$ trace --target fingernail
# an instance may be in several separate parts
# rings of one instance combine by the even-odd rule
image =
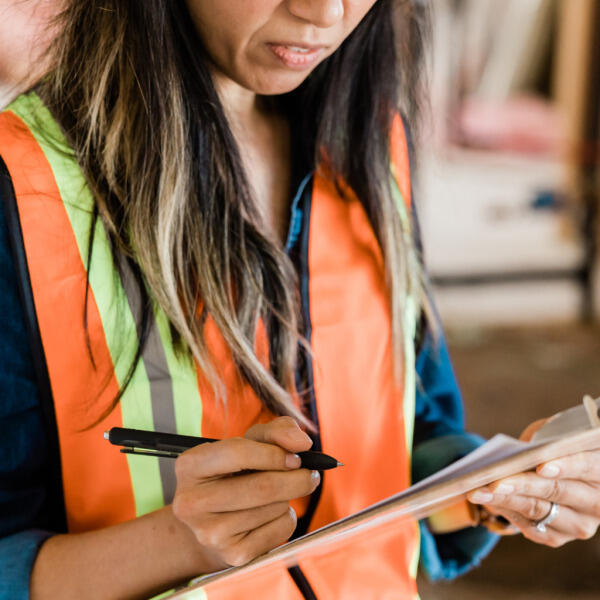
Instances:
[[[483,492],[477,491],[472,494],[471,497],[472,502],[479,504],[483,504],[490,503],[493,499],[493,494],[487,492]]]
[[[546,465],[540,470],[540,474],[544,477],[552,478],[557,476],[560,472],[560,468],[556,465],[551,463]]]
[[[296,454],[287,453],[285,457],[285,463],[286,467],[292,469],[297,468],[301,465],[301,460],[299,456]]]
[[[502,495],[507,495],[513,493],[515,490],[514,486],[509,484],[503,483],[501,483],[495,488],[494,493]]]
[[[313,470],[311,473],[311,478],[312,482],[316,485],[320,482],[321,477],[319,471]]]
[[[290,515],[294,522],[297,522],[297,515],[294,509],[290,506],[289,509]]]

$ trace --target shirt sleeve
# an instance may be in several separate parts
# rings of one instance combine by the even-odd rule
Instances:
[[[462,457],[483,443],[483,438],[465,431],[462,399],[452,367],[445,340],[442,332],[434,339],[429,331],[425,337],[416,362],[417,380],[414,442],[412,464],[413,481],[419,481]],[[446,534],[435,535],[430,532],[425,522],[421,520],[421,566],[430,580],[451,579],[460,576],[479,564],[484,557],[488,555],[497,543],[499,536],[491,533],[483,526],[469,528]]]
[[[47,521],[46,506],[47,493],[45,472],[48,460],[46,439],[24,316],[19,299],[16,275],[8,242],[3,206],[0,206],[0,429],[0,539],[0,600],[19,600],[28,598],[30,573],[40,546],[52,534],[43,527]]]

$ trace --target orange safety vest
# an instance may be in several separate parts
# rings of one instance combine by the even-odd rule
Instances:
[[[216,437],[241,436],[251,425],[274,418],[237,374],[225,343],[214,327],[207,329],[207,337],[228,388],[228,407],[224,409],[191,359],[174,351],[166,315],[156,307],[146,349],[116,409],[91,429],[83,429],[96,421],[120,389],[137,350],[136,299],[127,282],[118,277],[103,226],[97,221],[89,277],[87,337],[83,323],[89,238],[94,202],[85,179],[57,123],[34,92],[19,97],[0,116],[0,153],[12,178],[38,324],[50,382],[58,432],[65,508],[69,532],[81,532],[116,524],[155,510],[171,500],[176,486],[172,460],[121,454],[104,440],[103,431],[116,426]],[[309,509],[309,531],[342,518],[405,488],[410,484],[410,459],[414,413],[414,340],[417,306],[409,299],[405,313],[406,380],[403,391],[394,384],[389,309],[382,254],[359,200],[342,200],[333,184],[316,173],[313,179],[303,260],[310,277],[304,280],[312,350],[313,402],[318,422],[321,450],[342,460],[347,466],[326,472],[312,501],[295,503],[300,517]],[[372,540],[368,545],[349,545],[324,557],[302,560],[293,572],[282,567],[245,581],[202,592],[209,598],[262,597],[300,599],[305,597],[296,583],[300,577],[319,599],[415,598],[419,540],[417,523],[409,520],[389,535]],[[392,158],[399,209],[406,215],[410,200],[408,154],[401,119],[394,123]]]

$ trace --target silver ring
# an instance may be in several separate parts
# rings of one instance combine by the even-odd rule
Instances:
[[[546,533],[546,525],[549,525],[557,516],[559,512],[559,504],[552,502],[550,511],[544,518],[539,521],[533,523],[537,531],[541,533]]]

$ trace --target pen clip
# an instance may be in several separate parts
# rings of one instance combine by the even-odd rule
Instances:
[[[121,448],[119,452],[126,454],[140,455],[167,458],[177,458],[180,453],[176,452],[156,451],[152,450],[140,449],[127,447],[125,448]]]

